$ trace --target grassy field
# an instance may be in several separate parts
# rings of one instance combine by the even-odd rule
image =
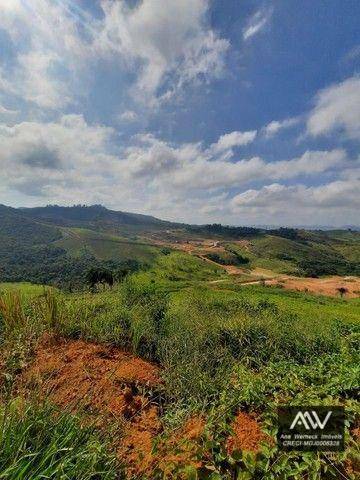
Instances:
[[[321,235],[314,232],[304,232],[300,239],[292,239],[286,238],[276,235],[267,235],[251,237],[245,242],[241,243],[226,243],[226,249],[237,252],[250,260],[247,268],[262,268],[270,270],[277,273],[298,274],[302,272],[302,266],[304,262],[320,262],[326,264],[336,264],[339,260],[339,255],[342,255],[342,262],[352,262],[359,264],[360,260],[359,234],[348,232],[332,232],[327,233],[321,232]]]
[[[358,424],[359,406],[356,396],[360,375],[359,337],[360,333],[360,300],[333,298],[256,285],[240,286],[216,266],[180,252],[157,256],[149,270],[130,275],[121,283],[97,293],[65,293],[27,284],[0,285],[2,401],[1,406],[0,467],[3,478],[75,478],[110,478],[159,479],[167,478],[254,479],[315,479],[356,478],[359,450],[354,430]],[[141,399],[143,407],[129,416],[111,416],[111,423],[103,420],[98,410],[64,408],[68,397],[60,401],[53,389],[44,395],[44,385],[52,381],[61,389],[57,375],[67,371],[66,385],[74,385],[67,395],[82,398],[84,385],[99,382],[104,375],[92,375],[93,361],[100,361],[100,368],[123,350],[134,356],[131,372],[140,361],[147,362],[140,371],[156,367],[160,376],[159,384],[116,383],[117,395]],[[281,405],[344,405],[347,413],[346,450],[332,455],[330,463],[322,453],[280,452],[276,445],[276,406]],[[84,354],[85,364],[78,377],[72,377],[69,360],[71,350],[80,340],[110,347],[94,360]],[[23,396],[21,386],[34,363],[45,364],[43,376],[27,383],[27,394]],[[248,421],[247,438],[241,437],[239,419]],[[105,405],[116,405],[115,398],[106,399]],[[100,389],[95,398],[98,406],[103,394]],[[125,456],[118,453],[130,444]],[[82,344],[76,352],[83,352],[87,344]],[[74,362],[78,361],[80,353],[74,353]],[[61,343],[64,338],[69,339],[66,347]],[[64,366],[58,363],[64,354]],[[136,432],[140,439],[138,444],[134,438]]]
[[[133,259],[145,263],[151,263],[159,253],[160,249],[147,243],[141,242],[135,239],[128,239],[124,237],[107,234],[79,228],[63,229],[63,238],[54,243],[58,246],[65,249],[70,255],[77,257],[87,251],[94,255],[98,260],[124,260]]]
[[[18,283],[0,283],[0,295],[5,293],[12,292],[18,292],[22,294],[20,295],[26,296],[30,296],[39,295],[43,294],[45,288],[49,288],[42,285],[37,285],[27,282],[20,282]]]
[[[278,258],[279,254],[293,250],[293,246],[291,241],[283,238],[268,236],[263,238],[253,238],[249,240],[248,246],[240,246],[236,244],[228,244],[228,248],[239,253],[250,260],[249,265],[246,266],[251,269],[260,268],[271,270],[277,273],[296,273],[297,269],[291,260],[283,260]],[[294,248],[298,248],[296,244]]]
[[[359,322],[360,316],[360,298],[352,299],[348,299],[332,298],[321,295],[314,295],[310,293],[297,292],[282,289],[274,286],[248,285],[243,286],[234,284],[234,282],[230,281],[216,285],[216,289],[222,289],[226,291],[238,292],[242,295],[254,301],[266,300],[274,303],[281,311],[290,311],[310,320],[315,319],[322,321],[329,319],[342,322]]]

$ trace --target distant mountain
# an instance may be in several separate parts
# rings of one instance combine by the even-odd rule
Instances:
[[[295,271],[307,276],[332,275],[358,275],[360,271],[360,232],[346,230],[323,231],[288,228],[264,229],[248,227],[235,227],[218,224],[204,225],[189,225],[164,221],[151,216],[107,209],[101,205],[64,207],[55,205],[43,207],[18,209],[0,205],[0,281],[30,281],[36,283],[46,283],[72,288],[83,284],[86,271],[95,265],[116,270],[129,261],[134,269],[150,266],[159,255],[168,254],[163,247],[163,243],[177,247],[181,243],[197,242],[210,239],[223,242],[228,250],[242,248],[237,240],[245,241],[246,247],[240,254],[259,261],[258,265],[279,269],[284,272]]]
[[[59,229],[51,225],[46,225],[37,221],[36,219],[28,218],[21,210],[1,205],[0,206],[0,251],[10,247],[32,246],[38,244],[44,244],[49,243],[61,238],[61,233]]]
[[[141,232],[165,229],[168,223],[149,216],[112,211],[100,206],[87,207],[83,206],[66,207],[52,206],[40,208],[26,208],[18,209],[0,205],[0,283],[6,281],[25,281],[71,287],[82,285],[86,272],[91,267],[96,266],[117,269],[125,262],[132,261],[131,268],[136,269],[141,264],[155,256],[157,250],[147,244],[138,244],[129,237],[129,241],[114,238],[104,232],[134,232]]]
[[[176,224],[158,219],[152,216],[119,211],[110,210],[100,205],[84,206],[86,205],[79,205],[68,207],[54,205],[50,205],[45,207],[27,208],[22,208],[18,210],[26,217],[61,226],[119,226],[123,225],[164,227],[165,228]]]

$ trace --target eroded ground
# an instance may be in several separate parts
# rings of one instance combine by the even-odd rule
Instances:
[[[149,478],[159,472],[166,478],[183,478],[180,473],[189,466],[196,469],[203,469],[210,455],[203,446],[206,432],[206,419],[201,416],[186,419],[181,427],[170,431],[164,431],[161,417],[163,408],[161,400],[162,391],[161,370],[159,366],[143,360],[119,349],[80,340],[69,340],[46,337],[38,344],[32,364],[23,372],[19,385],[19,391],[25,394],[35,391],[61,408],[82,412],[100,429],[112,428],[114,449],[121,463],[126,466],[127,478],[142,476]],[[266,438],[254,416],[239,412],[233,423],[233,432],[226,440],[226,449],[230,452],[239,449],[257,452],[261,442]]]

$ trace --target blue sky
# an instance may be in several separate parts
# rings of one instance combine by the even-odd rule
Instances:
[[[360,38],[358,24],[360,5],[359,1],[221,0],[0,0],[0,203],[21,206],[49,204],[100,203],[110,208],[153,214],[165,219],[202,223],[215,221],[229,224],[314,225],[334,225],[359,224],[360,190]]]

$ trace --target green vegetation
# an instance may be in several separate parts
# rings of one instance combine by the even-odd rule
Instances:
[[[217,285],[217,289],[221,289],[227,291],[237,292],[252,301],[258,301],[265,300],[275,304],[278,309],[283,312],[290,311],[302,318],[313,319],[326,325],[328,321],[341,322],[360,323],[360,298],[343,300],[340,298],[334,298],[302,292],[287,290],[274,286],[248,285],[241,286],[230,282],[225,282]]]
[[[48,284],[70,289],[80,289],[84,287],[86,274],[91,267],[104,268],[117,271],[130,261],[135,262],[139,265],[150,265],[159,253],[160,249],[145,243],[126,239],[117,236],[81,228],[70,228],[61,226],[64,222],[62,217],[49,218],[51,210],[46,210],[38,219],[31,216],[39,210],[26,211],[0,206],[0,281],[11,282],[20,282],[25,281],[42,284]],[[80,224],[91,213],[90,219],[95,222],[94,211],[85,209],[85,214],[82,207],[76,208],[74,213],[70,208],[65,212],[72,215],[71,221],[76,223],[78,216]],[[59,227],[53,225],[54,220],[59,223]],[[99,227],[93,222],[94,229]],[[49,224],[41,223],[48,220]]]
[[[9,480],[22,480],[46,478],[51,479],[75,478],[81,480],[100,479],[119,479],[119,474],[115,468],[115,460],[109,453],[103,438],[91,427],[84,427],[79,419],[65,412],[57,412],[52,405],[38,403],[34,401],[26,402],[17,399],[11,401],[5,406],[0,406],[0,477]]]
[[[242,266],[249,264],[249,259],[235,251],[229,250],[225,252],[212,252],[205,254],[205,257],[221,265],[225,265]]]
[[[287,237],[281,237],[281,229],[277,235],[266,235],[250,238],[247,247],[236,244],[228,244],[228,248],[249,258],[251,268],[261,267],[280,273],[298,274],[302,276],[315,277],[326,275],[360,275],[360,263],[358,257],[352,252],[355,245],[357,249],[360,243],[360,237],[358,233],[349,245],[348,241],[329,240],[327,236],[314,235],[313,233],[298,231],[297,236],[287,234]],[[287,238],[289,236],[294,238]]]
[[[62,411],[47,400],[38,398],[36,389],[24,397],[19,387],[19,379],[32,363],[40,338],[84,339],[120,348],[159,365],[162,379],[157,396],[151,396],[151,402],[158,407],[163,431],[153,435],[153,450],[161,453],[161,442],[190,418],[203,418],[206,425],[195,452],[199,459],[172,478],[205,479],[336,479],[341,474],[353,480],[359,451],[353,432],[359,421],[360,408],[357,399],[360,374],[360,299],[333,298],[260,285],[240,285],[220,265],[238,265],[249,272],[256,267],[274,271],[318,275],[328,272],[347,274],[358,272],[359,233],[353,232],[308,232],[283,228],[272,232],[216,226],[181,228],[181,235],[199,235],[198,242],[210,232],[226,250],[204,253],[210,261],[170,248],[151,245],[145,229],[159,232],[168,226],[151,219],[105,211],[100,206],[94,209],[51,207],[45,210],[20,211],[4,207],[2,211],[6,220],[0,227],[3,242],[0,252],[2,280],[15,280],[20,283],[0,283],[0,478],[106,479],[125,478],[124,468],[115,457],[113,439],[120,433],[111,427],[95,427],[86,412]],[[276,445],[276,406],[283,405],[343,405],[346,410],[346,450],[332,455],[331,464],[323,453],[280,452]],[[229,451],[227,441],[233,433],[232,424],[238,412],[253,413],[268,439],[255,454],[244,449]],[[165,479],[163,471],[156,471],[144,480]],[[136,229],[140,236],[129,238],[130,229]],[[43,285],[59,285],[61,290]]]
[[[292,452],[285,455],[274,446],[264,446],[258,456],[242,453],[233,456],[223,450],[232,420],[237,411],[255,411],[261,419],[264,430],[272,437],[276,432],[276,404],[340,404],[346,407],[349,433],[359,412],[356,394],[360,372],[358,342],[360,334],[360,300],[334,299],[258,286],[241,287],[228,282],[206,286],[205,279],[210,279],[216,272],[212,265],[185,254],[173,253],[160,257],[152,270],[132,274],[114,288],[97,293],[66,294],[47,291],[37,295],[22,297],[11,291],[2,296],[2,348],[7,381],[3,387],[9,393],[16,376],[31,360],[33,346],[44,331],[54,331],[58,335],[113,344],[161,365],[166,403],[162,419],[165,430],[178,426],[187,415],[202,414],[207,418],[207,435],[201,448],[206,452],[208,470],[219,476],[207,477],[229,479],[241,474],[247,478],[282,478],[301,479],[306,472],[311,472],[312,478],[337,478],[337,469],[344,472],[344,465],[355,461],[359,449],[348,432],[346,451],[335,455],[324,473],[323,465],[326,460],[321,454]],[[14,399],[4,406],[13,412],[3,423],[3,440],[5,444],[0,459],[10,478],[17,478],[22,469],[33,478],[39,472],[55,472],[51,478],[63,478],[57,473],[72,467],[79,470],[79,478],[97,478],[95,472],[101,470],[105,478],[113,478],[115,463],[105,442],[98,443],[96,431],[79,427],[78,420],[69,414],[52,416],[46,406],[26,403],[19,413],[13,406]],[[16,459],[10,451],[10,440],[20,445]],[[21,414],[24,421],[19,424],[16,416]],[[48,434],[53,422],[54,434]],[[56,456],[54,452],[58,446],[62,448]]]
[[[0,282],[20,282],[25,281],[42,284],[48,284],[70,289],[81,289],[85,284],[86,273],[90,267],[117,269],[125,262],[134,261],[140,265],[151,264],[159,253],[161,249],[143,242],[119,236],[119,227],[126,231],[133,226],[135,228],[152,229],[165,228],[167,223],[150,217],[122,212],[113,212],[99,206],[89,207],[52,207],[29,209],[16,209],[0,205]]]
[[[188,226],[188,231],[208,236],[218,236],[228,238],[239,238],[256,236],[261,234],[262,230],[257,228],[247,227],[240,227],[226,226],[219,224],[209,224],[204,226]]]
[[[168,283],[171,282],[195,282],[215,279],[223,274],[223,270],[215,265],[205,262],[197,257],[193,257],[183,253],[178,252],[174,252],[168,255],[164,255],[159,257],[151,270],[150,270],[149,275],[153,282],[159,281]]]
[[[0,205],[0,281],[11,282],[29,281],[33,283],[48,284],[72,290],[84,288],[86,272],[92,267],[116,270],[122,262],[135,261],[140,265],[150,267],[156,264],[158,257],[167,253],[161,247],[151,244],[154,238],[168,237],[173,241],[187,241],[193,238],[211,238],[224,241],[227,249],[224,253],[207,253],[208,258],[222,265],[233,265],[251,269],[259,267],[277,272],[311,276],[332,275],[360,275],[360,232],[313,232],[283,228],[269,231],[246,227],[232,227],[219,225],[191,226],[169,223],[148,216],[112,211],[96,205],[90,207],[82,206],[66,207],[52,206],[30,209],[16,209]],[[235,240],[243,240],[248,245],[231,243]]]
[[[49,243],[61,238],[61,234],[59,229],[53,226],[43,224],[34,220],[26,218],[21,211],[0,205],[0,255],[9,248],[18,248]]]
[[[64,249],[70,256],[79,258],[85,253],[90,254],[98,260],[113,260],[122,261],[131,259],[150,264],[159,253],[160,249],[143,242],[128,240],[124,238],[112,235],[79,228],[63,229],[63,238],[55,243],[59,247]]]
[[[10,291],[14,292],[20,292],[22,296],[31,296],[43,294],[45,286],[36,284],[33,284],[29,282],[21,282],[17,283],[13,282],[14,283],[0,283],[0,295]]]

